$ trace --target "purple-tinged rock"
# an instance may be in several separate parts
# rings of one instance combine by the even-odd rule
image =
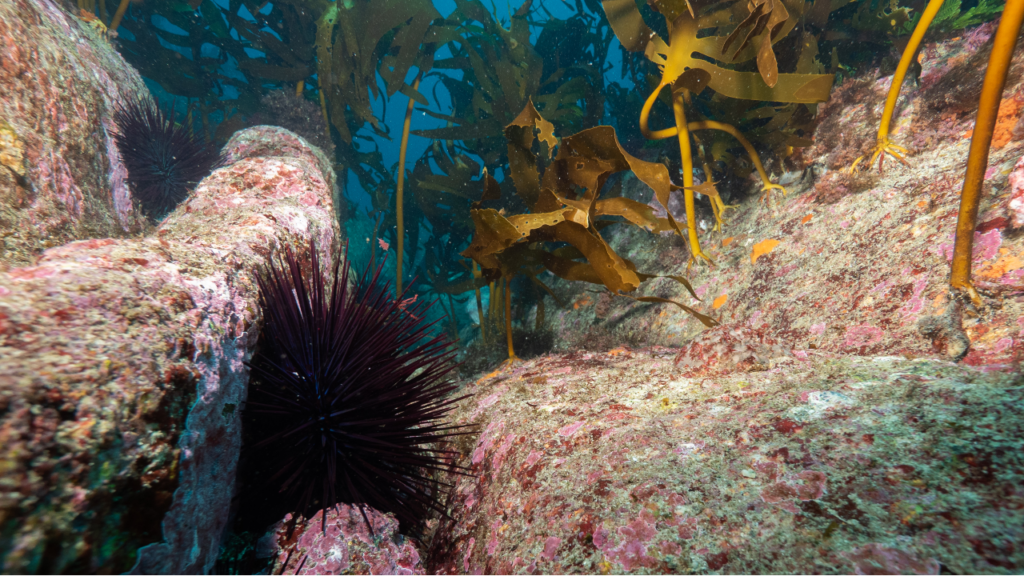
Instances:
[[[1024,156],[1015,165],[1013,171],[1009,176],[1009,183],[1011,187],[1010,195],[1007,200],[1007,216],[1009,221],[1008,226],[1011,230],[1016,230],[1024,228]]]
[[[398,523],[393,514],[384,514],[367,506],[361,511],[355,507],[343,504],[327,510],[326,525],[323,524],[323,510],[295,527],[288,526],[292,520],[291,513],[279,524],[274,536],[277,544],[277,554],[271,574],[396,574],[401,575],[424,574],[418,550],[413,544],[398,533]],[[372,529],[372,534],[367,524],[368,520]]]

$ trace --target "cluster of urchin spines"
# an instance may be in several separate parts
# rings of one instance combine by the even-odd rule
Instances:
[[[381,511],[394,513],[403,527],[417,532],[429,513],[446,513],[438,501],[440,484],[435,476],[444,471],[465,472],[442,459],[454,455],[436,446],[465,431],[465,426],[443,424],[443,418],[459,399],[451,396],[456,387],[448,379],[455,366],[452,344],[443,333],[430,334],[435,323],[423,320],[430,306],[391,295],[391,284],[381,278],[381,266],[369,267],[351,284],[349,261],[336,261],[328,276],[312,240],[306,262],[288,248],[280,259],[271,258],[255,273],[264,320],[258,351],[250,363],[252,384],[244,413],[253,438],[249,459],[256,453],[266,481],[278,486],[289,511],[309,518],[322,509],[339,504],[368,505]]]
[[[149,218],[159,220],[188,197],[191,190],[221,162],[220,151],[193,130],[190,120],[179,124],[147,97],[128,98],[114,109],[113,119],[118,129],[113,138],[128,173],[128,181],[134,197]]]

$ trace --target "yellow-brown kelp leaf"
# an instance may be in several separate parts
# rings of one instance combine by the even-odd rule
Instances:
[[[595,202],[593,212],[594,216],[620,216],[637,226],[653,233],[659,233],[663,231],[672,231],[672,227],[667,218],[656,218],[653,208],[646,204],[625,197],[615,197],[607,199],[602,199]]]
[[[431,22],[442,17],[428,0],[354,0],[349,2],[329,4],[318,21],[316,38],[318,67],[317,72],[320,88],[326,100],[330,122],[339,132],[343,141],[351,143],[352,135],[348,126],[346,110],[350,110],[357,120],[369,123],[378,134],[387,135],[371,109],[371,99],[380,97],[377,81],[377,74],[384,78],[389,96],[403,88],[405,76],[412,65],[417,64],[421,70],[429,68],[433,59],[433,50],[420,47],[442,39],[428,32]],[[381,60],[378,55],[379,44],[392,32],[391,42],[384,49],[385,54],[397,50],[397,57]],[[417,100],[424,102],[422,95]]]
[[[646,25],[639,11],[635,0],[602,0],[602,5],[613,30],[623,47],[631,52],[645,52],[649,43],[663,41]]]
[[[731,58],[733,59],[750,44],[753,38],[759,34],[763,34],[757,56],[757,62],[759,71],[766,84],[770,87],[774,87],[778,80],[778,65],[772,46],[772,41],[778,37],[783,25],[789,18],[789,14],[782,2],[774,0],[756,0],[749,5],[751,10],[750,14],[726,39],[722,47],[724,56],[732,41],[744,30],[749,28],[748,33]]]
[[[530,234],[541,227],[554,226],[565,221],[567,212],[571,215],[575,210],[560,210],[547,213],[514,215],[507,218],[494,209],[474,209],[470,212],[477,230],[471,245],[461,254],[480,262],[484,268],[493,268],[497,266],[484,264],[486,259],[509,248],[515,243],[529,241]]]
[[[538,263],[563,279],[601,284],[614,293],[635,291],[644,280],[657,277],[638,273],[634,264],[616,253],[601,236],[600,230],[620,220],[594,220],[600,216],[621,216],[634,225],[653,231],[673,230],[682,234],[670,214],[665,220],[657,218],[649,206],[626,198],[597,199],[610,174],[629,170],[654,190],[660,201],[667,206],[669,193],[675,189],[663,164],[643,161],[628,154],[619,143],[612,127],[600,126],[557,140],[550,126],[529,103],[506,131],[512,163],[511,173],[520,195],[532,201],[533,208],[543,205],[556,209],[506,217],[494,209],[483,209],[480,202],[474,203],[471,214],[476,230],[472,242],[462,255],[473,259],[492,277],[497,270],[505,279],[522,271],[535,276]],[[549,151],[557,145],[558,151],[537,185],[537,157],[532,146],[537,140],[534,130],[538,130]],[[555,242],[569,244],[551,252],[539,249],[538,243]],[[484,190],[498,190],[498,184],[485,171]],[[694,295],[693,287],[681,276],[668,276],[683,284]]]
[[[574,160],[586,158],[600,164],[605,171],[604,177],[612,173],[625,170],[631,170],[637,178],[653,190],[658,201],[667,209],[670,193],[679,188],[672,184],[667,167],[663,164],[641,160],[627,153],[618,141],[614,128],[607,126],[598,126],[564,138],[555,161],[563,161],[566,176],[576,183],[589,183],[599,189],[597,174],[593,167],[594,163],[578,162]],[[672,230],[682,236],[679,227],[669,211],[667,218]]]
[[[539,131],[539,140],[547,146],[547,155],[549,159],[558,142],[554,135],[554,126],[541,117],[530,100],[517,118],[504,129],[508,145],[508,153],[510,173],[518,194],[531,211],[550,211],[558,208],[558,201],[549,194],[542,194],[540,183],[540,175],[537,165],[537,157],[532,150],[533,144],[537,138],[534,133],[535,129]]]
[[[662,83],[671,84],[686,71],[692,69],[702,69],[709,73],[708,86],[715,91],[732,98],[767,101],[802,103],[813,103],[827,100],[834,80],[834,75],[804,74],[777,74],[772,85],[768,84],[760,72],[741,72],[725,68],[715,63],[721,57],[728,38],[714,35],[698,38],[698,32],[702,29],[727,25],[733,14],[731,7],[694,18],[684,0],[654,0],[651,5],[666,17],[670,36],[668,45],[649,30],[643,22],[635,3],[623,0],[603,0],[602,4],[615,32],[624,47],[643,51],[648,58],[662,67]],[[778,39],[784,37],[796,24],[794,16],[776,25]],[[735,57],[737,62],[758,57],[761,51],[759,46],[759,50],[746,55],[750,48],[739,50]],[[778,15],[788,14],[792,11],[782,7]],[[772,36],[769,29],[769,50]],[[770,15],[765,27],[772,22]],[[653,34],[645,39],[642,34]]]
[[[646,281],[655,278],[669,278],[683,285],[696,300],[700,301],[700,298],[696,294],[690,282],[685,277],[677,275],[657,275],[638,273],[638,274],[642,281]]]
[[[500,199],[501,195],[500,187],[496,180],[491,176],[485,167],[483,172],[484,190],[480,201],[473,204],[474,208],[479,207],[480,202],[494,200]]]

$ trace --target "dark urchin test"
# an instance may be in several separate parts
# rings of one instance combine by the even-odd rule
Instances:
[[[148,99],[139,98],[125,101],[114,111],[114,120],[118,129],[114,139],[128,173],[128,180],[133,196],[139,203],[144,213],[154,221],[162,218],[188,197],[190,191],[221,162],[220,152],[192,130],[191,123],[178,124]]]
[[[245,443],[240,480],[243,492],[239,514],[250,529],[263,530],[289,513],[309,519],[318,511],[340,504],[368,505],[380,511],[394,513],[404,532],[418,533],[431,510],[443,514],[434,473],[451,469],[464,474],[465,470],[442,462],[442,458],[456,455],[436,445],[464,432],[464,426],[446,426],[440,421],[459,399],[450,397],[455,385],[448,380],[455,366],[452,346],[445,333],[429,334],[434,323],[423,320],[430,305],[412,303],[391,295],[391,284],[381,278],[381,265],[367,268],[354,284],[350,284],[348,259],[334,264],[329,281],[312,240],[308,258],[300,258],[289,248],[281,259],[270,258],[256,273],[264,323],[251,367],[250,393],[243,412]]]

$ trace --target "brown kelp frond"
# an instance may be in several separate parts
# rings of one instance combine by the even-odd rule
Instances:
[[[483,201],[499,199],[501,189],[491,176],[485,174],[483,199],[470,210],[476,229],[472,243],[462,254],[478,262],[486,276],[509,278],[515,274],[541,267],[564,279],[600,284],[615,294],[634,292],[642,282],[656,276],[639,273],[633,263],[617,254],[601,235],[600,229],[616,222],[607,217],[622,217],[626,222],[650,231],[670,230],[683,234],[669,212],[664,220],[656,217],[650,207],[626,198],[598,198],[603,186],[612,174],[629,170],[650,187],[662,204],[667,205],[670,192],[679,188],[671,183],[667,168],[662,164],[643,161],[623,151],[612,127],[600,126],[557,140],[550,125],[529,102],[520,115],[506,129],[512,178],[518,195],[529,209],[530,213],[507,215],[498,210],[483,207]],[[715,320],[683,305],[673,302],[708,326],[717,325]],[[540,247],[545,243],[565,243],[569,246],[549,251]],[[692,286],[682,276],[667,276],[684,285],[693,294]],[[550,162],[542,172],[537,168],[540,155]]]

